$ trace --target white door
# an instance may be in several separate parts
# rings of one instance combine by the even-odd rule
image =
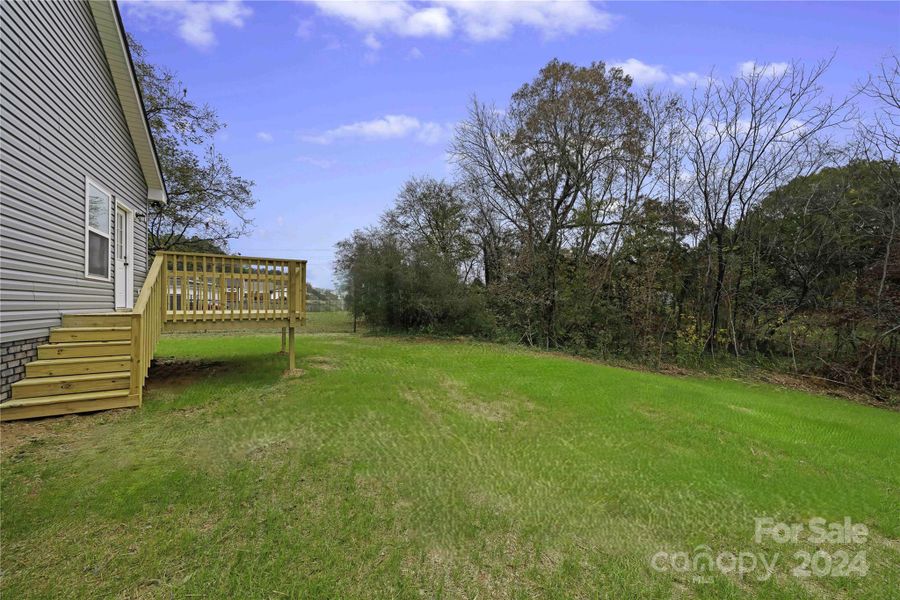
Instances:
[[[117,309],[129,309],[133,307],[133,286],[134,282],[132,258],[133,246],[133,223],[130,212],[118,205],[116,210],[115,243],[115,296]]]

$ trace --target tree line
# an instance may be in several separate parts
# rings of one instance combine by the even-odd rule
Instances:
[[[379,222],[338,243],[335,268],[350,310],[376,328],[466,334],[606,357],[688,364],[719,357],[758,362],[891,397],[900,385],[900,231],[900,60],[892,55],[848,97],[836,101],[824,93],[822,81],[831,61],[808,65],[796,61],[783,70],[762,65],[730,77],[707,76],[685,95],[635,89],[625,72],[598,62],[585,67],[553,60],[500,107],[473,100],[448,150],[456,169],[454,179],[410,178]]]

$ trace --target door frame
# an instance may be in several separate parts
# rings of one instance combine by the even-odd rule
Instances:
[[[113,270],[114,286],[114,302],[116,310],[129,310],[133,308],[134,302],[134,274],[135,270],[134,259],[134,220],[135,214],[133,210],[125,204],[117,200],[114,221],[113,258],[114,266]],[[118,252],[119,244],[118,213],[120,209],[125,213],[125,220],[126,243],[124,249],[127,262],[125,268],[125,281],[120,281],[118,274]],[[119,305],[119,285],[125,285],[125,305]]]

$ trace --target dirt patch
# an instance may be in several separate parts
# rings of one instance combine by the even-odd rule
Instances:
[[[632,405],[632,410],[653,421],[659,421],[663,420],[667,417],[666,413],[655,408],[649,406],[638,404]]]
[[[0,425],[0,453],[4,460],[9,460],[21,446],[33,443],[38,443],[57,434],[50,429],[55,426],[45,420],[35,420],[33,421],[16,421]],[[72,417],[61,417],[66,420]]]
[[[252,462],[257,462],[287,450],[292,446],[291,442],[287,438],[273,437],[264,437],[244,441],[236,446],[236,453],[245,457]]]
[[[470,393],[462,383],[449,377],[442,377],[437,384],[427,388],[404,388],[400,392],[402,398],[421,409],[424,417],[433,423],[442,423],[445,416],[461,413],[468,417],[492,423],[509,422],[515,421],[516,414],[522,410],[534,410],[535,406],[527,398],[518,398],[508,394],[496,399],[485,399],[475,394]]]
[[[199,380],[207,378],[213,375],[223,367],[224,363],[220,361],[205,361],[199,360],[193,361],[170,358],[162,358],[153,360],[145,386],[145,390],[154,390],[158,388],[177,389],[182,389]]]
[[[420,407],[428,419],[435,422],[441,421],[441,414],[455,411],[477,419],[493,423],[513,421],[517,412],[523,409],[530,411],[536,407],[527,398],[520,398],[507,394],[497,399],[485,399],[469,392],[461,382],[445,376],[439,382],[435,389],[407,389],[400,392],[404,398]]]
[[[481,403],[461,402],[456,405],[460,410],[478,418],[493,422],[501,422],[507,420],[511,414],[502,406],[494,403]]]
[[[183,407],[175,408],[171,411],[181,417],[190,417],[190,416],[203,414],[209,412],[211,406],[207,405],[194,405]]]
[[[900,413],[900,403],[879,400],[862,390],[831,380],[812,375],[780,373],[773,371],[759,370],[751,380],[755,380],[770,384],[814,394],[826,395],[850,400],[858,403],[894,411]]]
[[[459,381],[449,378],[444,378],[441,382],[441,387],[455,408],[469,415],[492,422],[500,422],[508,420],[511,416],[511,411],[507,402],[503,401],[486,401],[471,395]]]
[[[0,454],[3,460],[16,460],[16,456],[24,451],[24,446],[42,445],[52,440],[64,443],[81,437],[85,432],[95,429],[98,425],[111,422],[126,417],[132,409],[121,409],[92,413],[81,413],[76,415],[52,416],[43,418],[15,421],[0,424]]]
[[[492,557],[486,562],[472,559],[467,553],[457,548],[439,546],[429,548],[419,561],[407,560],[401,569],[414,574],[426,588],[423,595],[437,595],[431,592],[441,590],[449,597],[485,597],[501,599],[515,597],[533,597],[539,595],[531,579],[525,572],[529,565],[539,565],[538,570],[548,574],[557,570],[561,555],[554,551],[538,553],[532,544],[522,543],[514,534],[489,536],[484,542],[484,549],[480,552],[486,557]]]
[[[339,368],[339,366],[331,357],[314,356],[306,359],[306,363],[312,368],[323,370],[335,370]]]
[[[304,369],[296,368],[292,370],[290,369],[284,371],[283,376],[286,379],[294,379],[302,377],[306,372]]]
[[[356,474],[354,478],[356,489],[361,495],[374,500],[380,499],[384,493],[384,486],[382,481],[378,478],[371,475],[363,474]]]

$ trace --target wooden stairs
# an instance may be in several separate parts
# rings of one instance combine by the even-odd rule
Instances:
[[[38,348],[37,360],[27,364],[25,378],[12,385],[12,399],[0,405],[0,421],[141,406],[143,386],[157,343],[163,331],[183,331],[200,332],[225,329],[282,328],[282,341],[289,332],[289,369],[295,369],[295,327],[306,323],[306,261],[179,252],[158,252],[154,258],[133,308],[128,312],[63,315],[61,327],[51,329],[49,343]]]
[[[12,385],[12,399],[0,405],[0,421],[59,415],[116,408],[140,406],[140,394],[134,395],[131,384],[132,366],[132,334],[130,313],[63,315],[62,327],[51,330],[49,343],[39,347],[37,359],[26,366],[26,377]]]

